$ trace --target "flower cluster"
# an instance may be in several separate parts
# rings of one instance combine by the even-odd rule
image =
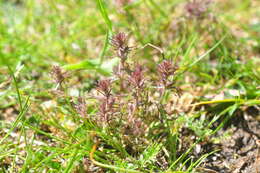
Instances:
[[[58,65],[57,67],[56,65],[52,67],[51,72],[52,77],[55,83],[57,83],[60,87],[64,81],[66,77],[66,75],[67,73],[62,71],[62,70]]]
[[[199,18],[200,19],[204,17],[205,17],[205,16],[208,11],[209,6],[211,2],[211,0],[193,0],[189,2],[188,2],[185,7],[186,10],[188,14],[188,16],[193,17]]]
[[[131,74],[129,77],[130,84],[131,83],[134,87],[135,88],[142,89],[144,85],[144,80],[145,82],[144,78],[143,69],[141,65],[137,65],[135,69]]]
[[[157,70],[158,68],[158,74],[159,72],[160,79],[164,87],[168,87],[173,83],[169,81],[169,77],[174,75],[176,70],[178,69],[173,65],[172,61],[168,60],[165,60],[163,61],[159,64]]]
[[[103,80],[100,80],[98,84],[97,90],[103,95],[107,98],[111,95],[111,80],[107,79]]]
[[[132,2],[134,1],[132,0],[115,0],[116,4],[121,7],[122,7],[131,3]]]
[[[163,94],[158,95],[161,91],[161,88],[166,91],[173,84],[170,77],[174,75],[176,71],[176,68],[170,60],[163,60],[158,66],[157,73],[159,80],[154,79],[156,78],[146,76],[145,67],[135,62],[131,62],[131,58],[125,63],[130,49],[127,42],[127,37],[122,31],[111,38],[111,43],[116,50],[116,55],[121,58],[121,64],[119,64],[117,73],[115,73],[113,77],[99,80],[96,87],[91,96],[98,102],[97,106],[90,104],[93,102],[89,101],[89,109],[87,109],[86,101],[84,97],[78,97],[78,101],[72,104],[75,111],[84,118],[89,118],[89,120],[94,121],[97,125],[113,134],[122,133],[120,139],[124,145],[130,148],[134,153],[144,149],[140,147],[145,142],[147,142],[147,135],[154,133],[149,131],[150,125],[156,122],[157,126],[153,131],[161,131],[160,127],[164,127],[164,121],[161,117],[162,112],[167,112],[167,108],[166,104],[161,104],[161,100],[163,100]],[[65,80],[65,74],[60,67],[54,66],[52,71],[55,81],[60,84]],[[92,106],[96,107],[97,113],[92,116],[88,110],[93,110]],[[157,83],[160,82],[160,86],[165,86],[161,87],[158,91]]]
[[[132,114],[131,113],[128,117],[127,125],[126,128],[129,132],[135,136],[142,136],[144,134],[146,129],[147,129],[147,125],[145,124],[141,118],[138,118],[136,117]]]
[[[128,41],[127,36],[125,33],[121,32],[119,32],[119,33],[113,36],[111,40],[111,45],[113,46],[117,53],[117,55],[121,60],[121,62],[123,65],[126,60],[131,49],[128,45]]]
[[[86,103],[84,97],[78,97],[78,103],[73,105],[77,113],[83,117],[86,117],[87,112],[86,107]]]
[[[103,79],[105,80],[101,80],[98,82],[97,91],[99,91],[103,96],[98,100],[100,101],[99,110],[100,118],[98,119],[102,122],[108,123],[112,120],[112,116],[114,112],[114,108],[115,98],[112,96],[111,91],[111,80],[107,79]]]
[[[101,98],[100,101],[99,109],[100,117],[100,121],[105,123],[109,123],[112,119],[113,118],[112,116],[114,112],[114,107],[115,99],[114,97],[110,97],[108,98]]]

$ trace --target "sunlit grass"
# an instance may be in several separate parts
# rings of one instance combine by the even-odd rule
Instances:
[[[259,105],[260,65],[259,56],[260,36],[259,27],[260,5],[258,1],[217,0],[211,5],[206,17],[202,19],[188,17],[184,0],[136,0],[122,7],[115,1],[91,0],[45,0],[0,0],[0,113],[1,117],[0,128],[0,172],[84,172],[88,171],[121,172],[195,172],[205,158],[218,150],[210,151],[195,158],[192,153],[196,144],[212,140],[229,119],[233,118],[238,110],[242,110],[246,107]],[[167,119],[167,113],[161,110],[159,119],[149,124],[143,141],[138,138],[132,138],[124,134],[120,125],[104,127],[94,120],[99,114],[99,100],[95,99],[97,80],[112,76],[115,83],[113,90],[116,94],[120,93],[120,86],[118,80],[113,74],[113,68],[121,62],[110,43],[112,36],[119,32],[127,33],[131,49],[127,61],[131,68],[140,63],[146,68],[145,72],[149,86],[146,92],[156,93],[157,86],[149,82],[157,79],[157,66],[164,58],[172,61],[177,68],[176,73],[171,79],[174,83],[174,88],[164,93],[160,99],[155,95],[152,101],[147,102],[147,108],[156,98],[159,104],[173,104],[168,109],[173,110],[173,117]],[[57,86],[50,75],[51,67],[58,64],[68,74],[63,85],[63,92],[59,93],[54,90]],[[86,97],[87,116],[80,116],[74,107],[78,96]],[[128,111],[127,104],[134,96],[124,91],[121,95],[124,105],[119,105],[121,116]],[[149,117],[143,117],[148,109],[139,112],[144,121],[150,121]],[[183,129],[189,130],[189,134],[183,134]]]

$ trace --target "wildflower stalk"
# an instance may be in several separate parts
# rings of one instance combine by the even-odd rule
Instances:
[[[114,48],[118,57],[120,58],[121,62],[118,70],[120,74],[121,72],[122,69],[128,72],[129,72],[129,68],[127,63],[126,62],[129,53],[131,49],[128,45],[127,35],[123,32],[119,32],[119,33],[113,36],[111,40],[111,44]]]
[[[114,111],[114,106],[115,98],[112,96],[111,91],[111,80],[107,79],[99,81],[97,89],[103,96],[100,99],[99,111],[100,115],[100,119],[102,122],[109,123],[111,120],[111,116],[113,115]]]
[[[130,85],[131,83],[133,87],[134,89],[134,90],[133,94],[135,99],[137,109],[139,107],[140,103],[139,97],[140,98],[142,97],[142,93],[144,88],[144,81],[145,81],[144,77],[143,70],[142,66],[138,65],[137,65],[135,69],[131,74],[129,77]]]

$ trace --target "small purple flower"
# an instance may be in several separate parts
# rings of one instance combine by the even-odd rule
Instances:
[[[54,82],[60,85],[62,84],[66,77],[66,72],[63,72],[61,68],[60,67],[55,65],[56,66],[53,66],[51,70],[51,74],[54,80]]]
[[[103,80],[100,80],[98,83],[98,85],[97,90],[106,97],[109,97],[111,94],[111,80],[107,79]]]
[[[115,49],[117,52],[117,56],[122,59],[120,60],[123,62],[127,59],[128,53],[129,53],[131,49],[128,45],[128,40],[126,34],[122,32],[119,32],[119,33],[113,36],[111,40],[111,44]]]
[[[145,81],[144,78],[143,70],[142,66],[138,65],[137,65],[135,69],[131,74],[129,78],[130,83],[135,87],[140,89],[143,88],[144,82]]]
[[[203,18],[208,11],[209,6],[211,2],[211,0],[193,0],[189,2],[185,5],[185,8],[187,12],[190,17]]]
[[[169,60],[165,60],[159,64],[157,70],[158,68],[158,72],[160,76],[160,78],[164,85],[165,87],[167,84],[168,78],[173,75],[174,75],[175,71],[176,71],[176,67],[171,63],[173,62]]]
[[[133,123],[132,121],[133,130],[132,128],[133,135],[138,136],[139,136],[145,133],[146,128],[147,128],[146,126],[140,118],[138,119],[134,119]]]
[[[118,5],[122,7],[123,6],[130,4],[130,3],[134,1],[132,0],[116,0],[116,2]]]
[[[142,119],[135,117],[134,113],[135,105],[133,104],[129,104],[129,108],[130,112],[129,111],[128,119],[126,127],[127,131],[128,129],[128,134],[129,132],[133,135],[136,136],[140,136],[144,134],[146,129],[147,129],[147,125],[144,123]]]
[[[158,66],[158,72],[163,76],[167,77],[173,75],[174,75],[176,69],[175,68],[172,63],[173,62],[169,60],[165,60],[161,62]]]
[[[103,96],[100,98],[99,99],[100,104],[99,105],[99,118],[100,122],[109,123],[112,119],[112,117],[111,117],[114,113],[115,112],[114,108],[115,98],[112,96],[111,91],[111,80],[109,79],[104,79],[99,81],[97,89]]]
[[[100,121],[102,122],[109,123],[110,120],[111,122],[112,117],[110,116],[112,116],[114,112],[114,108],[115,98],[111,97],[109,98],[104,98],[100,99],[99,111],[100,115]]]
[[[85,117],[87,113],[86,107],[86,103],[84,97],[79,97],[78,99],[78,103],[73,105],[75,106],[74,107],[78,114],[79,114],[83,117]]]
[[[118,49],[126,46],[127,42],[127,37],[125,33],[123,32],[119,32],[119,33],[113,36],[111,40],[111,42],[112,46],[113,46]]]

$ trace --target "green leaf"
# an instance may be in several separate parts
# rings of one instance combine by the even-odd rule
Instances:
[[[100,59],[95,59],[85,60],[79,63],[75,64],[71,64],[63,66],[64,69],[67,70],[77,70],[81,69],[88,70],[93,70],[103,75],[108,76],[112,74],[114,66],[116,66],[119,62],[119,58],[114,58],[104,62],[100,65]]]
[[[71,64],[63,66],[64,69],[67,70],[75,70],[82,69],[91,70],[95,70],[98,65],[97,59],[92,59],[94,60],[85,60],[79,63],[75,64]]]
[[[101,68],[97,70],[102,70],[107,73],[110,74],[112,74],[113,70],[114,67],[119,64],[120,59],[118,58],[114,58],[108,61],[106,61],[99,67]]]

